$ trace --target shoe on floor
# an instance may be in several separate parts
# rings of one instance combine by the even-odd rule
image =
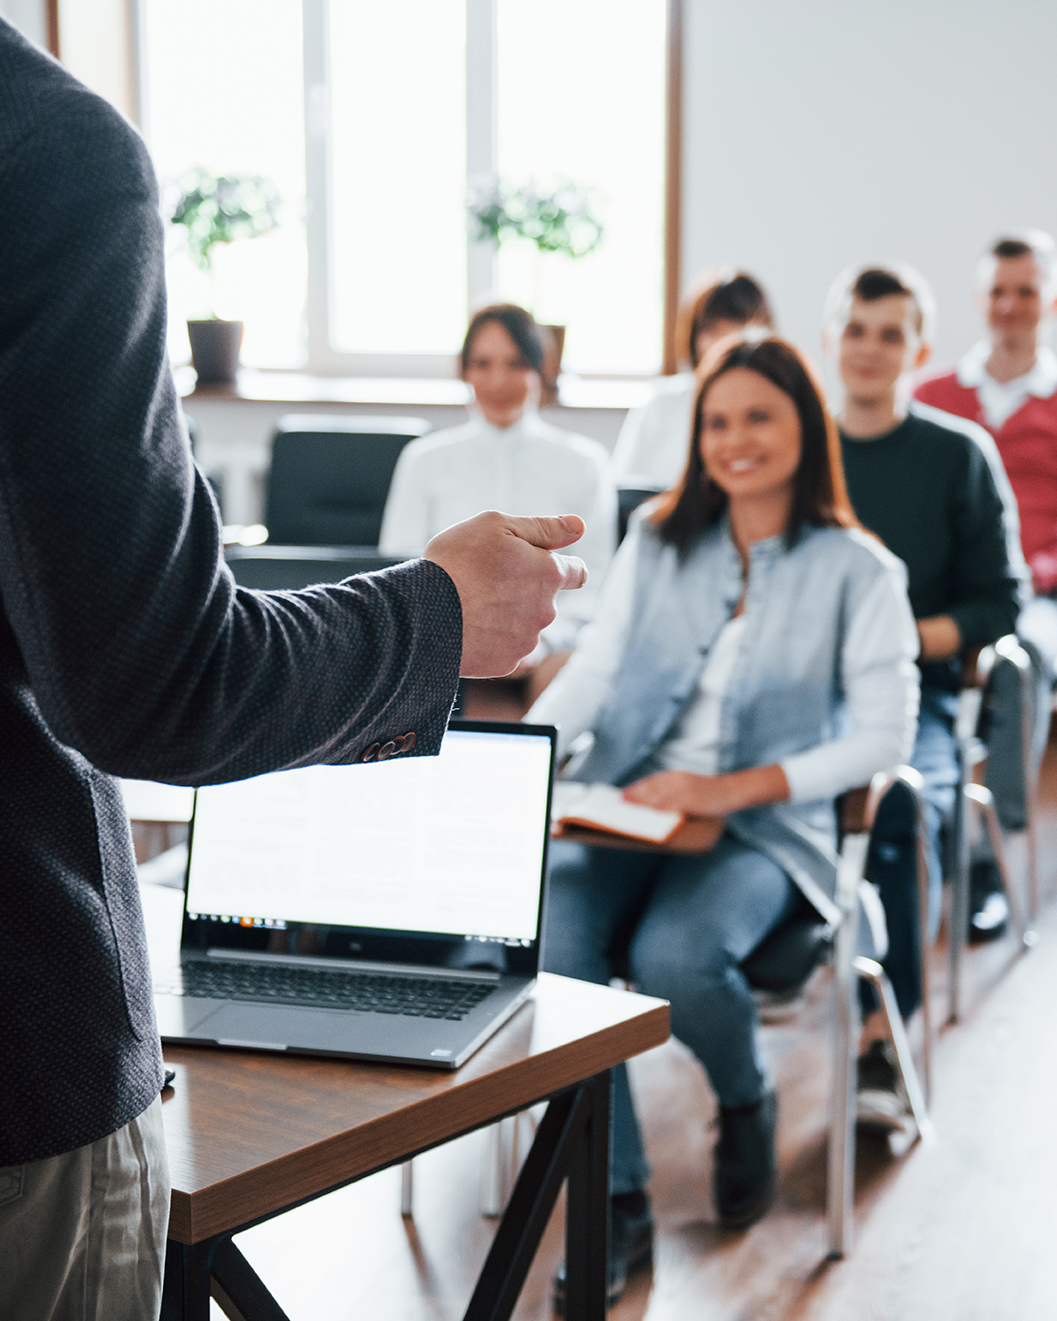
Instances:
[[[879,1039],[872,1042],[865,1053],[857,1059],[857,1075],[856,1121],[858,1125],[900,1135],[912,1135],[916,1130],[908,1099],[903,1088],[892,1048],[889,1042]]]
[[[776,1096],[774,1090],[767,1092],[756,1104],[739,1107],[719,1107],[720,1135],[715,1147],[714,1194],[716,1207],[721,1223],[732,1230],[746,1228],[764,1215],[773,1202],[776,1182],[775,1134],[776,1128]]]
[[[613,1196],[610,1201],[610,1247],[607,1275],[607,1307],[612,1307],[623,1295],[629,1278],[635,1273],[652,1265],[654,1229],[649,1202],[643,1191]],[[558,1316],[565,1316],[566,1282],[566,1268],[564,1260],[555,1274],[553,1284],[553,1299],[554,1309]]]
[[[996,863],[992,860],[987,859],[972,863],[970,869],[970,910],[969,941],[975,944],[984,943],[1001,937],[1007,929],[1009,914],[1008,902],[1002,886]]]

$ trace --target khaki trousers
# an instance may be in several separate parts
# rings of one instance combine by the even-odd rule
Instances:
[[[109,1136],[63,1155],[19,1166],[0,1167],[0,1316],[6,1321],[155,1321],[159,1314],[170,1195],[170,1183],[158,1097],[139,1118]]]

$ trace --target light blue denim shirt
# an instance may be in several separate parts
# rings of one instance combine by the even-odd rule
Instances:
[[[745,623],[737,664],[721,705],[719,773],[795,760],[849,732],[842,662],[850,625],[862,601],[882,597],[901,634],[865,660],[883,671],[886,710],[878,716],[891,733],[878,755],[886,761],[866,769],[865,780],[909,755],[916,701],[916,670],[908,658],[907,636],[914,637],[903,566],[873,538],[858,530],[804,527],[792,548],[779,536],[751,547],[744,611]],[[624,785],[661,768],[656,753],[672,735],[694,695],[715,641],[743,594],[742,566],[725,519],[703,534],[683,559],[642,519],[638,523],[634,600],[627,640],[606,699],[591,722],[594,747],[575,771],[576,780]],[[831,796],[746,809],[727,818],[731,832],[781,865],[825,918],[833,920],[836,869],[834,804]],[[530,719],[562,719],[561,675],[530,715]]]

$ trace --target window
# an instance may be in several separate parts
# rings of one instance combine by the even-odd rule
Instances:
[[[203,165],[218,173],[250,173],[271,177],[285,200],[280,229],[257,239],[214,249],[215,278],[211,281],[187,257],[177,226],[167,226],[170,352],[175,362],[189,360],[185,320],[210,313],[245,321],[243,361],[261,367],[291,367],[305,360],[304,312],[306,295],[305,174],[301,7],[290,0],[147,0],[145,7],[144,60],[144,130],[163,189],[170,192],[191,166]]]
[[[567,325],[564,363],[569,370],[590,373],[656,372],[660,363],[662,332],[664,152],[665,134],[665,4],[645,0],[498,0],[498,162],[500,175],[517,181],[534,176],[566,177],[596,187],[606,231],[601,248],[576,263],[560,257],[537,260],[529,245],[504,245],[499,255],[499,287],[504,294],[531,307],[540,321]]]
[[[191,167],[268,175],[286,202],[279,231],[219,251],[212,288],[183,251],[181,234],[172,227],[169,273],[173,359],[187,360],[185,319],[214,310],[246,321],[243,361],[255,366],[303,368],[322,373],[450,375],[470,307],[491,295],[523,302],[543,321],[567,325],[565,368],[586,373],[649,373],[659,369],[661,353],[665,123],[665,0],[302,0],[142,0],[144,127],[160,177],[171,187]],[[469,236],[465,210],[467,182],[496,174],[513,182],[573,180],[592,189],[607,231],[600,249],[577,262],[553,255],[539,258],[529,243],[505,244],[499,254]]]
[[[330,176],[331,200],[331,343],[337,352],[450,354],[463,335],[466,316],[466,53],[465,0],[408,0],[387,4],[372,0],[329,0]]]

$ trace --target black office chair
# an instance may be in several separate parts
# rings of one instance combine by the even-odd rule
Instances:
[[[384,557],[372,546],[315,546],[275,545],[270,544],[248,547],[233,545],[225,548],[226,558],[237,583],[242,586],[262,590],[297,590],[314,584],[339,582],[350,576],[391,567],[402,562],[400,558]]]
[[[1038,938],[1031,925],[1039,908],[1038,852],[1036,834],[1038,771],[1032,753],[1036,718],[1048,731],[1050,712],[1046,707],[1035,713],[1035,681],[1031,659],[1015,635],[1007,635],[992,645],[968,656],[964,665],[956,729],[960,769],[960,788],[951,817],[944,823],[944,872],[952,887],[948,959],[949,1021],[957,1022],[962,1014],[964,960],[970,919],[970,834],[974,816],[986,831],[1016,936],[1016,955],[1033,946]],[[1011,666],[1017,675],[1018,709],[1025,808],[1024,830],[1026,834],[1028,895],[1026,913],[1009,867],[1002,828],[990,789],[974,780],[975,770],[987,758],[987,701],[995,669],[1000,664]]]
[[[925,1087],[920,1084],[907,1037],[888,979],[878,961],[857,953],[861,898],[870,836],[881,800],[892,790],[910,795],[916,805],[918,848],[918,893],[923,915],[927,908],[928,886],[921,775],[905,765],[890,776],[879,773],[869,787],[843,796],[837,804],[841,839],[834,921],[827,921],[807,902],[742,961],[741,968],[754,991],[785,997],[797,994],[819,966],[832,969],[832,1091],[827,1183],[827,1242],[830,1257],[846,1256],[852,1245],[856,1104],[856,1069],[858,1038],[858,981],[867,981],[875,988],[887,1025],[900,1074],[920,1136],[928,1138],[933,1130],[926,1105],[931,1076],[931,1031],[927,959],[922,951],[922,974],[926,1020],[923,1044]],[[505,1138],[500,1125],[491,1127],[482,1178],[482,1213],[500,1215],[507,1190],[512,1185],[517,1163],[517,1117],[501,1122],[512,1130]],[[403,1168],[401,1211],[412,1215],[413,1171],[410,1161]],[[627,978],[628,968],[617,966],[615,976]]]
[[[624,486],[618,487],[618,516],[617,545],[621,543],[626,535],[629,518],[634,511],[640,504],[656,495],[665,488],[655,485],[643,484],[636,486]]]
[[[428,421],[411,417],[358,417],[319,415],[290,415],[279,419],[274,436],[271,467],[267,480],[265,522],[272,542],[285,545],[320,546],[376,546],[393,471],[404,445],[431,430]]]
[[[928,884],[921,776],[910,767],[900,767],[893,776],[877,775],[867,792],[845,795],[838,805],[841,843],[836,902],[841,920],[830,925],[805,900],[798,912],[754,949],[740,965],[752,989],[782,996],[798,991],[818,967],[828,965],[833,971],[833,1044],[831,1122],[828,1149],[827,1200],[827,1238],[830,1257],[846,1256],[852,1244],[858,1028],[857,982],[865,981],[873,986],[882,1009],[902,1080],[920,1137],[930,1136],[932,1129],[926,1105],[931,1075],[931,1033],[927,957],[922,947],[922,975],[925,1011],[924,1038],[925,1088],[919,1081],[903,1023],[889,982],[879,961],[857,954],[860,900],[870,836],[881,800],[891,791],[910,794],[916,803],[918,828],[918,892],[923,914],[927,907]]]

